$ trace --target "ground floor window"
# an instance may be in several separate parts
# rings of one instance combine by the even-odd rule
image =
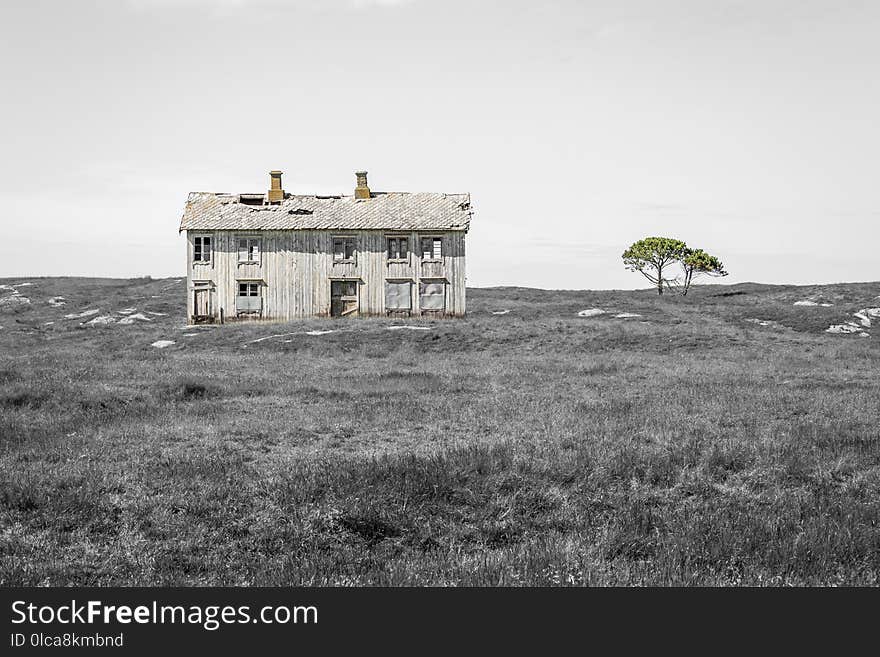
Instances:
[[[239,313],[259,313],[261,309],[260,283],[256,282],[238,282],[238,293],[236,297],[236,311]]]
[[[441,311],[445,310],[445,292],[446,284],[442,281],[422,281],[420,284],[420,309],[423,311]]]
[[[412,281],[386,281],[385,288],[385,305],[386,311],[411,311],[412,307]]]

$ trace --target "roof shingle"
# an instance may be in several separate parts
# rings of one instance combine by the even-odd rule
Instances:
[[[184,213],[181,220],[180,230],[440,230],[468,231],[471,215],[469,194],[378,192],[368,199],[356,199],[352,196],[287,195],[283,201],[274,205],[253,205],[241,202],[238,194],[191,192],[188,197]]]

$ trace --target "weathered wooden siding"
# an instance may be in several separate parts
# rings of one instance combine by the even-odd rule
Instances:
[[[187,268],[188,276],[187,317],[193,317],[193,282],[210,280],[215,286],[214,306],[215,318],[219,319],[221,309],[227,319],[234,319],[238,281],[260,281],[263,303],[262,318],[283,320],[330,314],[330,287],[332,279],[356,279],[359,284],[359,313],[363,315],[385,315],[385,281],[389,279],[413,280],[413,314],[418,314],[419,284],[422,277],[446,280],[445,314],[452,316],[465,315],[465,236],[462,232],[424,233],[443,238],[442,262],[421,262],[418,233],[408,233],[410,252],[407,262],[388,261],[386,243],[387,233],[383,231],[288,231],[251,232],[219,231],[190,231],[187,236]],[[255,264],[238,262],[237,239],[243,236],[257,236],[261,238],[260,261]],[[357,239],[355,262],[334,262],[332,253],[333,237],[352,236]],[[193,236],[210,234],[213,243],[211,263],[193,263]]]

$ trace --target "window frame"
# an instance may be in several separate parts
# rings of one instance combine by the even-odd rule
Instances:
[[[419,279],[418,297],[419,313],[441,314],[445,314],[449,288],[448,280],[444,278],[424,277]],[[443,308],[425,308],[423,302],[424,296],[442,296],[443,304]],[[423,286],[428,286],[431,285],[442,285],[442,295],[426,295],[423,290]]]
[[[412,278],[386,278],[384,288],[385,308],[386,314],[404,313],[411,315],[414,308],[414,303],[412,298],[414,282]],[[409,286],[409,295],[408,293],[409,305],[405,308],[389,308],[387,304],[387,290],[389,284],[405,284]]]
[[[356,264],[358,251],[358,240],[356,235],[331,235],[331,255],[333,264],[342,263],[347,263]],[[342,258],[337,258],[337,242],[341,242],[342,246],[341,254]],[[348,243],[351,245],[351,258],[345,257]]]
[[[410,259],[410,246],[411,240],[409,235],[393,235],[386,235],[386,256],[387,262],[394,263],[407,263]],[[405,244],[405,250],[401,251],[401,243]],[[392,244],[396,245],[392,252]],[[393,252],[396,256],[391,256]]]
[[[262,237],[258,235],[236,235],[235,238],[237,258],[237,264],[241,265],[254,264],[260,265],[263,251],[262,246]],[[246,242],[246,249],[248,259],[242,260],[241,257],[242,252],[241,245],[242,240]],[[258,256],[256,259],[253,258],[254,244],[257,248]]]
[[[212,264],[213,260],[214,235],[210,234],[197,234],[193,236],[192,249],[193,265],[201,265]],[[205,252],[204,240],[208,240],[207,259],[204,258]],[[197,251],[201,257],[196,257]],[[197,242],[199,245],[197,248]]]
[[[237,281],[238,286],[237,297],[260,297],[260,283],[257,281]],[[247,288],[247,293],[242,294],[242,287]]]
[[[444,241],[443,236],[433,235],[421,235],[419,243],[419,252],[422,262],[443,262],[444,252]],[[424,245],[426,240],[431,240],[431,244],[430,257],[425,257],[425,250]],[[439,244],[439,256],[434,255],[438,242]]]
[[[262,315],[263,311],[263,290],[264,284],[261,280],[247,279],[240,279],[236,281],[235,310],[236,316],[247,315]],[[259,301],[255,304],[249,301],[246,303],[239,303],[240,298],[250,300],[256,299]],[[241,294],[244,287],[245,294]]]

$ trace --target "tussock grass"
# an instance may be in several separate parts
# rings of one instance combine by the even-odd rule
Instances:
[[[698,288],[685,300],[642,292],[539,291],[510,288],[470,291],[468,319],[425,322],[431,331],[387,331],[384,319],[229,325],[182,338],[182,283],[165,280],[34,279],[32,305],[4,315],[0,346],[0,584],[20,584],[595,585],[599,584],[728,585],[878,584],[880,558],[880,339],[824,334],[823,328],[880,294],[880,286],[869,284],[800,288],[749,285]],[[125,306],[165,313],[139,325],[89,328],[61,316],[99,305],[106,314]],[[577,318],[578,310],[594,307],[643,314],[643,319]],[[816,297],[836,304],[830,308],[793,306],[794,301]],[[39,302],[56,294],[69,300],[61,309]],[[157,351],[150,342],[175,338],[175,348]],[[779,326],[761,328],[745,319],[773,319]],[[335,332],[307,337],[306,330],[334,328]]]

